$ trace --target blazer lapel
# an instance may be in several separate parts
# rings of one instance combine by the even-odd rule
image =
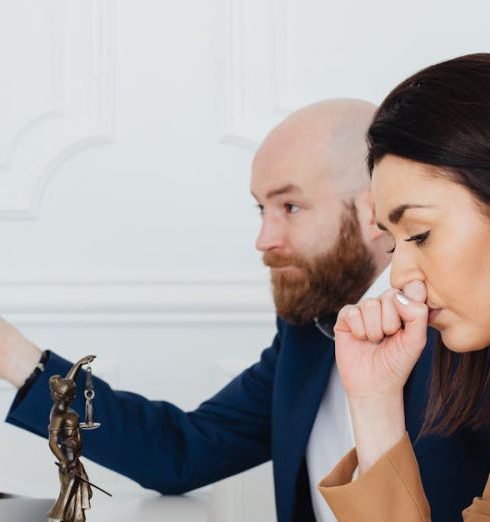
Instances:
[[[334,359],[334,343],[324,335],[313,325],[299,327],[287,326],[284,331],[283,343],[276,374],[273,404],[272,448],[279,522],[292,521],[298,475],[309,437]]]

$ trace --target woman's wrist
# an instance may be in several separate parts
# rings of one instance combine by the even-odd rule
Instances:
[[[383,395],[359,398],[349,398],[349,407],[351,414],[359,466],[360,476],[371,467],[386,453],[402,439],[406,431],[404,410],[403,389],[388,396]]]

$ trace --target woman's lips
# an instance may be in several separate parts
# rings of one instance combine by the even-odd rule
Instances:
[[[435,309],[429,308],[429,311],[428,322],[431,323],[433,322],[442,310],[441,308]]]

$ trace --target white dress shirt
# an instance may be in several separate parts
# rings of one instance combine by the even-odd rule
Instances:
[[[306,457],[313,507],[317,522],[336,522],[335,517],[325,501],[317,489],[317,485],[322,478],[329,473],[338,462],[354,445],[354,438],[348,405],[337,368],[334,361],[331,371],[330,377],[321,401],[306,450]],[[386,290],[390,288],[389,278],[390,266],[388,266],[374,282],[362,298],[377,297]]]

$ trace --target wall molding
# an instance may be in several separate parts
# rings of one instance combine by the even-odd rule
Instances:
[[[248,26],[248,31],[253,32],[253,39],[262,42],[260,53],[251,51],[247,41],[250,36],[247,32],[246,18],[245,13],[246,9],[257,9],[257,5],[241,0],[230,0],[226,5],[226,114],[227,128],[221,141],[239,146],[246,149],[255,150],[267,132],[293,109],[285,105],[286,96],[283,92],[290,66],[287,55],[288,40],[289,10],[284,8],[284,0],[270,0],[259,5],[261,10],[256,20],[267,19],[267,34],[257,35],[257,28]],[[247,100],[251,97],[250,83],[260,76],[260,84],[265,86],[264,90],[259,88],[260,96],[252,106]],[[247,64],[256,64],[261,62],[261,70],[268,71],[265,77],[250,68]],[[290,0],[286,0],[289,8]]]
[[[140,325],[151,324],[179,325],[184,324],[269,324],[275,318],[267,280],[231,278],[209,278],[157,277],[101,278],[69,279],[44,277],[38,278],[3,277],[0,281],[0,314],[17,323],[42,324]]]
[[[76,154],[93,147],[113,141],[114,132],[115,68],[115,21],[116,13],[115,0],[88,0],[67,3],[62,0],[51,0],[50,47],[51,70],[50,74],[51,106],[35,115],[15,130],[2,159],[2,179],[0,185],[0,218],[5,220],[34,219],[38,216],[42,199],[51,178],[63,163]],[[73,24],[83,24],[76,13],[79,8],[86,10],[87,25],[82,32],[87,38],[76,42],[71,34],[76,32],[70,29]],[[85,73],[81,65],[73,74],[73,65],[80,62],[85,63]],[[82,95],[88,100],[85,104]],[[68,63],[72,66],[69,72]]]

